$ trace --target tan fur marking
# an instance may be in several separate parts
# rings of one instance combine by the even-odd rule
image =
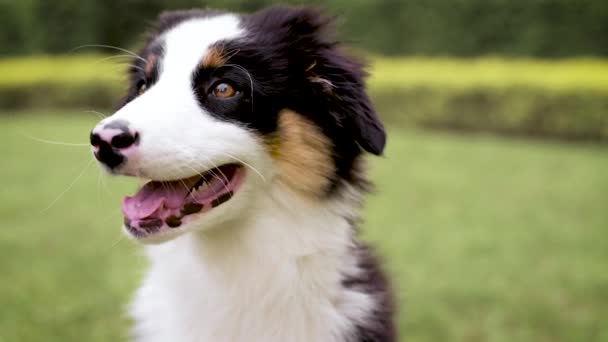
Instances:
[[[267,140],[271,154],[279,170],[278,181],[298,192],[310,196],[321,196],[330,183],[330,178],[335,171],[335,167],[331,155],[331,143],[318,127],[296,112],[289,110],[284,110],[279,113],[278,128],[278,133]]]
[[[202,68],[215,68],[224,65],[226,61],[224,57],[223,50],[222,48],[215,47],[211,47],[202,59],[199,65]]]
[[[157,62],[158,58],[158,56],[154,54],[152,54],[148,56],[147,61],[148,61],[145,67],[145,73],[148,78],[150,78],[152,74],[152,72]]]

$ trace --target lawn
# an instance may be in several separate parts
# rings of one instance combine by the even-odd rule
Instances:
[[[591,145],[573,145],[481,136],[462,136],[393,129],[385,158],[374,159],[371,170],[379,190],[368,202],[364,237],[379,248],[393,277],[399,298],[401,337],[410,341],[608,341],[608,213],[606,199],[608,188],[608,147]],[[0,115],[0,153],[2,157],[0,203],[0,342],[45,341],[126,341],[129,322],[122,312],[146,265],[136,245],[120,236],[119,198],[134,187],[133,181],[103,177],[91,161],[87,147],[54,145],[36,141],[31,137],[86,144],[88,131],[98,119],[91,113],[36,113],[16,116]]]

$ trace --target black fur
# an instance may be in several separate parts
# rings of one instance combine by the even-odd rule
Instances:
[[[343,179],[351,182],[355,180],[353,173],[354,164],[362,149],[377,155],[382,153],[385,142],[385,132],[365,91],[363,79],[365,75],[362,64],[344,54],[331,34],[331,19],[323,16],[318,10],[307,8],[273,7],[244,17],[244,24],[252,39],[245,41],[230,41],[224,43],[228,51],[235,51],[229,62],[242,66],[249,71],[255,81],[254,98],[254,116],[256,120],[262,115],[273,124],[277,122],[276,114],[282,109],[289,108],[313,121],[333,143],[333,157],[337,172],[328,193],[336,189]]]
[[[374,298],[376,305],[372,313],[365,322],[357,323],[356,328],[357,342],[388,342],[397,341],[396,330],[394,326],[394,301],[388,280],[384,274],[377,259],[372,253],[368,247],[355,241],[355,246],[352,251],[356,258],[358,267],[360,272],[355,275],[345,275],[342,280],[343,286],[347,288],[371,295]]]
[[[338,42],[333,39],[332,20],[324,16],[316,9],[306,8],[272,7],[249,16],[245,20],[248,30],[252,32],[256,44],[250,52],[264,56],[261,64],[271,66],[269,70],[273,78],[280,74],[280,79],[287,81],[282,87],[283,95],[288,94],[285,105],[289,107],[301,107],[293,109],[311,118],[322,127],[332,128],[349,135],[338,143],[342,145],[353,139],[366,151],[378,155],[382,153],[385,143],[385,134],[383,126],[377,116],[365,91],[363,79],[366,75],[363,69],[363,64],[344,54],[340,49]]]

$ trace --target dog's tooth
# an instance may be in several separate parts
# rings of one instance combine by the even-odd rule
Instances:
[[[209,183],[205,181],[206,182],[203,182],[199,188],[201,189],[205,189],[209,188]]]

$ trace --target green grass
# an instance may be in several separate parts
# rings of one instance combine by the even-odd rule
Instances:
[[[409,341],[608,341],[606,318],[608,314],[608,212],[605,199],[608,188],[608,151],[606,147],[542,143],[522,140],[505,140],[483,136],[460,136],[392,130],[385,158],[374,159],[371,170],[379,191],[369,199],[366,211],[365,238],[379,248],[395,281],[402,313],[398,320],[402,336]],[[135,186],[130,180],[100,178],[95,165],[90,165],[70,190],[45,211],[90,161],[87,147],[58,146],[37,142],[27,137],[85,143],[96,116],[33,113],[16,116],[0,115],[0,153],[2,157],[0,203],[0,342],[27,341],[126,341],[129,322],[122,314],[146,264],[134,244],[120,237],[119,198]]]

